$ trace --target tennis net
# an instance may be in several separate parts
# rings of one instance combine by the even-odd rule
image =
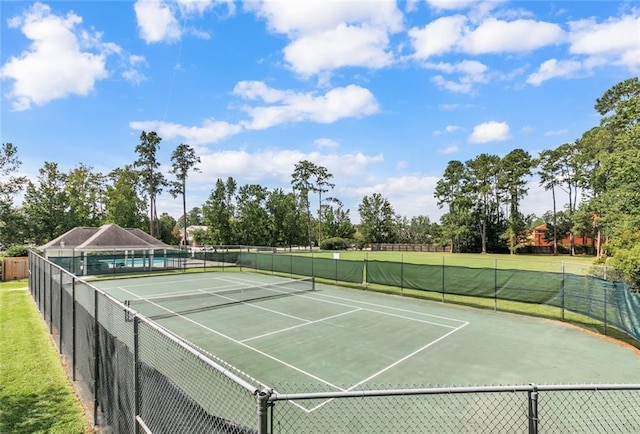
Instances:
[[[265,299],[292,295],[315,290],[315,277],[296,279],[270,284],[255,286],[215,290],[202,290],[172,295],[125,300],[125,305],[153,320],[161,319],[214,309],[219,307]]]

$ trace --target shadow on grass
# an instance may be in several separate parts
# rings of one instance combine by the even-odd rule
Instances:
[[[69,412],[67,407],[72,404],[64,400],[60,401],[61,391],[54,387],[49,387],[36,393],[20,394],[14,394],[10,396],[0,395],[0,433],[24,434],[39,433],[50,433],[55,432],[72,434],[85,432],[85,427],[78,426],[78,421],[69,420]]]

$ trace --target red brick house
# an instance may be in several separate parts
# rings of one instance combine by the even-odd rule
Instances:
[[[545,234],[547,230],[547,226],[545,223],[534,228],[530,236],[531,244],[529,245],[536,247],[553,247],[553,241],[547,241],[545,238]],[[595,241],[590,237],[584,236],[580,236],[574,235],[574,245],[583,245],[590,246],[595,245]],[[570,248],[570,242],[569,235],[561,239],[558,239],[558,245],[562,245]]]

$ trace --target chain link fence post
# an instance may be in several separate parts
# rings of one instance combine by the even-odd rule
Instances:
[[[133,338],[134,374],[134,413],[135,421],[134,419],[135,434],[140,434],[140,422],[139,424],[141,394],[140,385],[139,351],[139,319],[136,314],[133,318]]]
[[[498,261],[496,257],[494,260],[494,311],[498,311]]]
[[[566,262],[562,261],[562,271],[561,292],[561,320],[565,322],[565,281],[566,277],[565,274],[565,263]]]
[[[445,302],[445,273],[446,269],[445,264],[445,257],[443,254],[442,261],[442,302]]]
[[[539,393],[536,385],[532,385],[532,390],[528,391],[528,413],[529,427],[528,434],[538,434],[538,397]]]
[[[257,404],[258,426],[258,434],[268,434],[268,410],[270,393],[267,389],[263,389],[257,393]]]

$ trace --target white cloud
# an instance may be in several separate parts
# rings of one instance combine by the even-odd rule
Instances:
[[[377,112],[379,107],[373,95],[366,89],[354,85],[333,89],[322,95],[316,95],[312,93],[298,93],[270,88],[262,82],[252,81],[238,82],[234,90],[235,95],[251,101],[260,100],[271,105],[254,107],[246,106],[240,108],[251,116],[249,120],[242,120],[236,124],[210,119],[205,120],[201,126],[189,126],[157,120],[135,121],[129,123],[129,127],[135,130],[153,130],[166,139],[180,138],[192,145],[200,145],[216,143],[226,138],[237,134],[244,130],[257,130],[269,128],[281,124],[308,121],[322,123],[332,123],[342,118],[366,116]],[[318,139],[315,143],[320,147],[336,147],[338,143],[329,139]]]
[[[478,0],[425,0],[429,5],[436,9],[445,10],[455,10],[468,8],[476,5],[479,3]]]
[[[192,175],[194,181],[211,184],[211,179],[224,178],[232,176],[240,182],[263,180],[262,185],[276,185],[280,184],[288,187],[295,164],[302,160],[308,160],[327,168],[341,184],[348,184],[355,180],[359,181],[369,167],[382,161],[382,155],[367,155],[360,153],[335,153],[323,154],[319,152],[304,153],[298,150],[276,149],[268,149],[252,153],[245,150],[234,150],[211,152],[204,150],[200,153],[202,173]]]
[[[301,37],[290,44],[284,50],[285,58],[291,65],[294,71],[302,75],[310,75],[347,66],[358,66],[372,68],[380,68],[391,64],[393,60],[393,54],[388,51],[389,39],[385,30],[377,28],[366,28],[350,26],[341,23],[335,28]]]
[[[439,104],[439,108],[443,110],[444,111],[452,111],[460,109],[468,109],[473,108],[476,106],[472,104],[465,104],[449,103]]]
[[[139,0],[135,2],[134,8],[140,33],[140,37],[147,43],[163,42],[170,42],[178,40],[181,36],[181,30],[178,22],[173,12],[167,3],[162,0]]]
[[[202,14],[208,10],[212,6],[213,2],[212,0],[176,0],[176,1],[180,8],[184,13],[195,14]]]
[[[134,7],[140,36],[146,43],[174,42],[180,39],[183,35],[188,34],[200,39],[211,39],[210,33],[195,28],[183,27],[180,22],[185,23],[193,16],[201,17],[207,12],[221,5],[227,9],[229,15],[233,15],[235,11],[235,3],[231,0],[136,0]]]
[[[389,49],[389,34],[403,30],[403,16],[395,1],[358,2],[344,1],[311,0],[307,1],[283,2],[276,1],[262,2],[246,2],[244,6],[267,21],[269,28],[272,32],[286,34],[292,42],[284,50],[285,59],[294,71],[302,75],[322,74],[344,66],[356,66],[370,68],[379,68],[389,65],[394,59]]]
[[[506,122],[490,121],[476,125],[468,139],[469,143],[479,144],[491,142],[503,141],[511,138],[509,126]]]
[[[591,56],[600,56],[610,60],[614,64],[625,66],[634,71],[640,64],[640,17],[636,15],[628,15],[609,19],[602,23],[597,23],[594,19],[590,19],[570,22],[569,27],[570,53]]]
[[[473,31],[468,32],[460,45],[466,53],[475,54],[517,52],[526,52],[562,42],[564,35],[563,31],[558,24],[522,19],[507,22],[493,18],[489,18]]]
[[[439,149],[437,152],[440,154],[450,154],[458,152],[459,150],[458,146],[454,145],[451,145],[444,148]]]
[[[549,137],[563,135],[568,133],[570,131],[569,130],[565,128],[566,129],[554,130],[546,131],[544,134],[545,137]]]
[[[80,33],[80,38],[75,28],[82,22],[82,18],[72,13],[62,16],[52,15],[50,7],[41,3],[35,3],[21,16],[9,20],[10,27],[15,28],[19,27],[23,34],[32,42],[28,50],[17,57],[12,57],[0,68],[0,76],[4,79],[12,79],[13,83],[8,94],[12,101],[12,109],[17,111],[29,109],[33,104],[42,105],[56,99],[63,98],[69,95],[86,95],[93,91],[96,82],[106,78],[108,74],[105,64],[107,54],[119,51],[116,44],[101,44],[99,34]],[[84,50],[81,44],[84,42],[101,52],[96,53]]]
[[[569,22],[569,31],[566,35],[570,45],[568,50],[575,57],[571,59],[549,59],[541,64],[537,71],[529,75],[527,83],[537,86],[552,78],[572,78],[591,74],[594,68],[616,65],[624,67],[633,73],[637,72],[640,68],[640,24],[640,17],[636,11],[633,15],[628,15],[609,19],[601,24],[592,19],[588,19]]]
[[[258,2],[250,1],[245,3],[245,7],[253,11],[260,17],[266,20],[272,32],[287,34],[293,38],[302,35],[307,35],[334,28],[343,23],[358,25],[366,24],[372,27],[384,28],[394,32],[402,29],[403,14],[397,7],[395,0],[383,0],[372,2],[366,2],[323,0],[308,0],[306,1],[274,1]]]
[[[179,138],[187,143],[191,145],[201,145],[215,143],[238,133],[242,130],[241,126],[232,124],[222,121],[216,121],[213,119],[208,119],[203,122],[202,126],[188,126],[167,122],[154,120],[150,121],[134,121],[129,123],[129,128],[140,131],[156,131],[163,139],[168,140]]]
[[[435,84],[441,88],[452,92],[461,93],[471,93],[475,88],[475,84],[483,84],[489,82],[489,77],[487,73],[488,67],[481,62],[470,60],[466,60],[456,64],[452,64],[443,62],[436,64],[429,63],[424,65],[426,68],[439,70],[451,74],[460,74],[456,81],[447,79],[441,75],[436,75],[431,79]]]
[[[348,187],[341,190],[341,197],[352,198],[354,204],[359,204],[365,195],[370,196],[375,193],[380,193],[384,198],[388,199],[394,210],[398,214],[405,216],[428,215],[432,221],[437,221],[442,212],[437,205],[437,201],[434,197],[435,187],[439,179],[438,177],[419,174],[389,177],[380,182],[369,185],[354,187]],[[356,205],[352,216],[352,220],[359,220]]]
[[[251,121],[241,122],[245,128],[257,130],[271,127],[279,124],[308,121],[323,123],[332,123],[342,118],[359,117],[370,115],[379,112],[379,106],[374,96],[368,89],[353,85],[335,88],[322,95],[317,95],[313,93],[297,93],[290,91],[283,91],[270,88],[262,82],[252,81],[243,81],[238,83],[234,89],[235,94],[246,99],[253,100],[259,99],[271,105],[265,106],[245,106],[241,109],[250,115]]]
[[[495,18],[488,18],[475,28],[471,24],[466,16],[457,15],[438,18],[421,28],[411,28],[408,33],[411,39],[414,50],[413,58],[422,60],[452,52],[457,52],[473,54],[524,52],[532,51],[547,46],[561,43],[565,39],[563,30],[558,24],[526,19],[519,19],[511,21],[506,21]]]
[[[148,64],[144,56],[133,55],[129,55],[126,61],[127,65],[125,71],[122,72],[122,77],[131,82],[135,84],[139,84],[142,82],[147,80],[147,78],[140,70],[141,67],[148,67]]]
[[[583,65],[581,62],[572,60],[565,60],[549,59],[541,64],[538,70],[528,76],[526,82],[535,86],[538,86],[549,79],[557,77],[567,78],[574,77],[583,70]]]
[[[331,149],[335,149],[341,146],[340,145],[337,141],[327,138],[319,138],[314,141],[314,143],[318,148]]]
[[[420,29],[416,28],[410,29],[408,33],[411,39],[414,50],[414,57],[421,59],[426,59],[432,56],[443,54],[449,51],[458,44],[461,39],[467,18],[461,15],[452,16],[439,18]]]
[[[461,127],[457,125],[448,125],[442,130],[435,130],[433,134],[437,136],[447,133],[452,133],[457,131],[461,129]]]

